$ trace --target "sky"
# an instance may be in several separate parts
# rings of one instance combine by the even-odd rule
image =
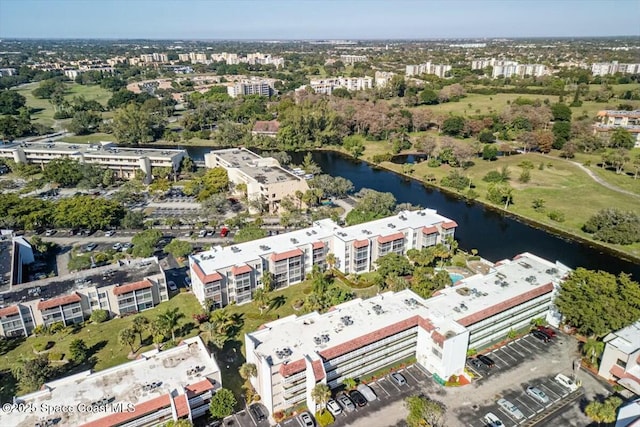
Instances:
[[[640,0],[425,0],[52,0],[0,0],[0,38],[132,38],[163,39],[252,39],[269,40],[292,39],[394,39],[510,37],[566,37],[640,35]]]

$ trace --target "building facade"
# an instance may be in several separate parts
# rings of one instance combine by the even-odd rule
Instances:
[[[390,253],[404,254],[409,249],[419,249],[441,243],[452,237],[458,224],[428,209],[418,211],[406,211],[394,216],[348,227],[342,227],[328,219],[318,221],[308,228],[265,238],[228,247],[217,247],[190,257],[189,261],[193,292],[203,306],[223,307],[231,303],[242,303],[250,301],[256,290],[261,287],[263,274],[269,271],[273,276],[273,287],[278,290],[301,282],[315,265],[325,269],[327,253],[333,253],[335,260],[333,267],[346,274],[367,272],[375,269],[375,261],[380,257]]]
[[[411,291],[389,292],[364,300],[358,299],[341,304],[322,314],[315,312],[298,317],[294,315],[265,324],[255,331],[245,335],[246,359],[257,366],[258,375],[251,381],[271,414],[304,403],[313,410],[315,406],[311,393],[316,384],[323,383],[333,389],[340,386],[344,378],[359,378],[406,361],[414,360],[432,374],[446,380],[453,375],[464,375],[467,349],[481,349],[504,338],[510,330],[519,328],[538,317],[554,318],[552,298],[568,268],[526,253],[494,265],[487,275],[478,275],[465,279],[427,299],[422,298]]]
[[[0,158],[6,158],[19,163],[35,164],[43,167],[52,159],[67,158],[84,163],[88,163],[113,170],[120,178],[133,178],[138,170],[144,172],[149,178],[152,174],[152,168],[159,167],[168,167],[175,171],[179,169],[181,161],[186,155],[186,150],[168,149],[119,147],[110,142],[103,142],[96,144],[73,144],[58,142],[16,142],[7,144],[0,144]]]
[[[340,55],[340,61],[347,65],[352,65],[358,62],[365,62],[368,60],[367,56],[361,55],[356,55],[342,54],[344,55]]]
[[[591,67],[592,74],[595,76],[599,76],[612,75],[617,73],[628,74],[635,74],[640,73],[640,63],[618,63],[616,60],[611,62],[603,63],[593,63]]]
[[[604,338],[605,348],[601,358],[598,374],[607,380],[614,381],[628,389],[634,393],[640,395],[640,319],[633,324],[615,332],[610,333]]]
[[[269,97],[275,94],[275,90],[273,86],[274,82],[273,80],[242,80],[244,81],[237,82],[232,85],[227,87],[227,92],[230,97],[235,98],[239,96],[256,95]]]
[[[611,131],[614,131],[615,129],[622,128],[628,131],[633,135],[635,147],[640,147],[640,110],[628,111],[604,110],[598,112],[597,118],[597,122],[593,127],[594,134],[600,136],[601,138],[608,139]]]
[[[83,322],[89,318],[92,312],[98,309],[107,310],[112,317],[140,312],[156,306],[169,298],[165,274],[158,262],[157,257],[127,261],[121,261],[117,264],[91,269],[68,275],[44,279],[12,287],[10,291],[3,294],[3,308],[0,308],[0,336],[29,336],[37,326],[48,327],[55,323],[61,323],[66,326]]]
[[[321,79],[311,79],[309,85],[305,85],[295,90],[297,91],[304,90],[308,87],[311,87],[315,93],[320,94],[331,95],[333,91],[338,88],[342,88],[351,91],[357,91],[371,89],[374,85],[374,78],[367,76],[363,77],[341,77]]]
[[[407,65],[405,72],[406,76],[418,76],[424,74],[430,74],[435,75],[441,78],[446,77],[446,74],[453,68],[449,65],[439,64],[432,64],[430,61],[425,63],[416,65]]]
[[[306,192],[309,188],[307,181],[304,177],[298,176],[281,167],[277,160],[270,157],[264,158],[244,148],[233,148],[229,149],[216,150],[204,155],[206,168],[222,167],[227,171],[229,179],[234,185],[246,184],[247,199],[251,201],[258,201],[268,207],[269,211],[276,212],[279,208],[281,201],[288,196],[293,196],[296,191]]]
[[[56,425],[90,427],[132,426],[141,427],[161,425],[171,420],[186,419],[191,421],[208,413],[211,397],[222,387],[220,370],[216,361],[199,336],[183,340],[176,347],[160,351],[154,350],[141,354],[138,359],[112,368],[96,372],[90,370],[45,383],[41,390],[15,398],[14,403],[23,403],[34,411],[13,411],[3,414],[3,425],[21,426],[34,425],[34,420],[44,421],[57,419]]]

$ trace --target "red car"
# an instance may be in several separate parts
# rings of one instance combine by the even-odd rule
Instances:
[[[538,328],[537,329],[542,332],[550,338],[554,338],[556,335],[555,331],[551,328],[547,326],[538,326]]]
[[[225,226],[223,226],[220,231],[220,236],[222,237],[226,237],[228,235],[229,231],[229,229]]]

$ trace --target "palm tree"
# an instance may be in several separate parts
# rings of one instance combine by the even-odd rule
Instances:
[[[175,329],[178,324],[179,320],[185,315],[179,312],[179,308],[175,307],[177,308],[172,309],[168,309],[163,313],[158,316],[160,323],[165,326],[167,330],[171,332],[172,340],[175,341]]]
[[[216,333],[223,335],[226,337],[230,329],[233,325],[233,320],[228,312],[224,309],[218,309],[213,312],[211,316],[210,321],[214,324]]]
[[[268,292],[272,290],[273,289],[273,285],[274,275],[269,271],[264,271],[261,280],[263,287],[264,290]]]
[[[244,380],[248,380],[249,378],[256,377],[257,375],[257,368],[255,364],[251,363],[245,363],[240,367],[239,372],[240,375]]]
[[[604,342],[598,340],[594,338],[589,338],[582,346],[582,352],[592,366],[597,366],[597,362],[601,355],[604,350]]]
[[[133,320],[131,326],[134,332],[138,334],[140,342],[141,346],[143,341],[142,333],[149,328],[150,323],[148,319],[141,315],[137,315]]]
[[[337,261],[335,255],[336,254],[330,253],[327,254],[325,260],[330,270],[333,269],[336,264]]]
[[[322,383],[317,383],[311,392],[311,396],[314,402],[318,405],[320,405],[323,409],[326,403],[331,397],[331,390],[326,384]]]
[[[130,346],[131,353],[135,353],[134,344],[136,339],[136,335],[135,331],[131,328],[126,328],[119,331],[118,340],[122,346],[126,346],[126,345]]]
[[[215,329],[215,324],[211,322],[205,322],[200,325],[201,333],[205,336],[207,336],[209,340],[213,337],[216,330]]]
[[[268,307],[270,301],[270,297],[269,292],[262,288],[258,288],[255,292],[253,298],[253,299],[256,303],[260,311],[260,314],[262,314],[264,309]]]
[[[355,389],[357,385],[357,381],[353,378],[345,378],[342,382],[342,383],[348,391],[349,390]]]

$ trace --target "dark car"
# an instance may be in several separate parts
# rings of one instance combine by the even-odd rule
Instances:
[[[468,360],[469,364],[478,369],[480,369],[484,367],[485,365],[479,359],[475,358],[472,358]]]
[[[532,336],[541,341],[547,343],[550,341],[550,338],[544,333],[543,332],[538,330],[534,330],[531,334]]]
[[[366,399],[359,391],[355,390],[354,390],[349,393],[349,396],[354,403],[359,407],[363,407],[367,404],[367,400]]]
[[[551,339],[555,337],[556,337],[556,332],[551,328],[547,326],[539,326],[538,325],[537,330],[543,333],[549,337]]]
[[[249,408],[252,414],[256,419],[258,421],[260,421],[266,419],[266,417],[261,408],[259,405],[251,405]]]
[[[485,365],[490,368],[495,366],[495,362],[489,357],[485,355],[478,355],[477,358],[479,360]]]

